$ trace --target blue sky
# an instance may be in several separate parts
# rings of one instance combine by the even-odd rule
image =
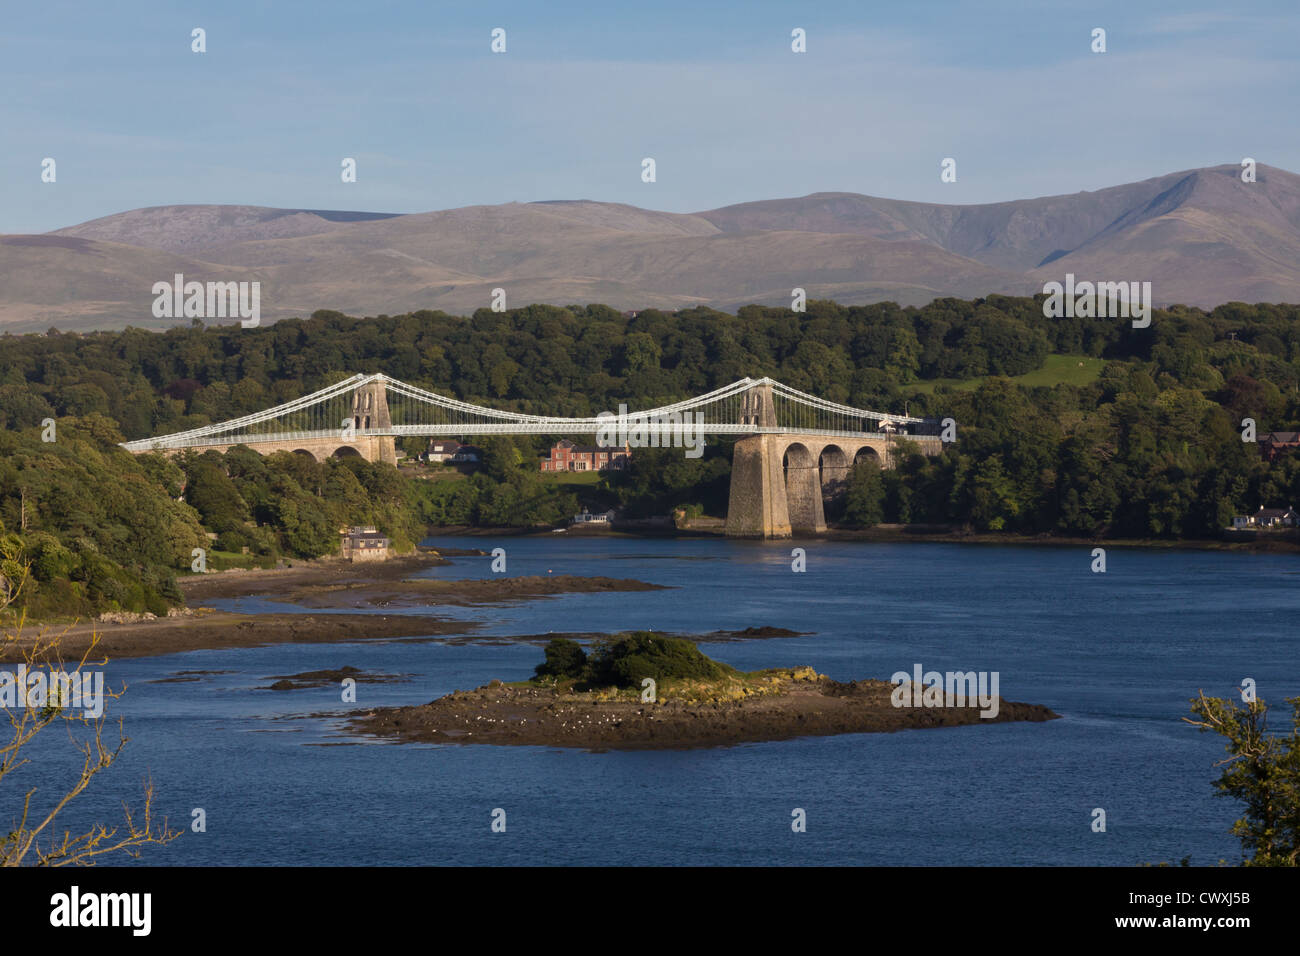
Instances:
[[[141,206],[194,202],[411,212],[482,203],[587,198],[687,213],[748,200],[839,190],[933,202],[987,202],[1093,189],[1243,157],[1300,172],[1300,7],[1290,1],[1242,6],[1218,3],[928,2],[596,2],[451,3],[368,0],[70,3],[8,1],[0,12],[0,232],[38,232]],[[957,159],[957,183],[939,182],[942,158]],[[1106,28],[1108,53],[1090,52],[1092,28]],[[342,158],[358,160],[358,182],[340,182]],[[489,52],[492,28],[507,30],[507,53]],[[40,183],[42,158],[57,160],[57,183]],[[809,52],[791,53],[790,31],[805,28]],[[193,27],[207,29],[207,53],[189,50]],[[657,183],[641,182],[641,159],[657,162]]]

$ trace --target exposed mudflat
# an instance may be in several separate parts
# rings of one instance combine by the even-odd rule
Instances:
[[[544,686],[509,686],[497,681],[469,692],[456,692],[425,705],[379,709],[356,716],[348,725],[352,731],[410,742],[554,746],[593,749],[684,749],[815,736],[957,726],[1006,721],[1047,721],[1060,716],[1043,706],[1001,700],[996,717],[981,718],[978,706],[918,708],[892,706],[890,682],[869,680],[841,683],[801,668],[807,676],[778,678],[772,691],[738,699],[690,701],[669,699],[662,703],[601,699],[599,694],[560,693]]]
[[[300,606],[320,609],[358,607],[425,607],[433,605],[471,606],[499,604],[569,593],[622,592],[661,590],[664,586],[631,579],[566,575],[548,575],[461,580],[416,579],[382,582],[365,582],[303,587],[283,596],[277,594],[273,599],[289,601]]]
[[[211,611],[190,616],[120,624],[94,622],[69,627],[26,625],[21,641],[0,648],[0,662],[22,661],[22,648],[43,633],[42,644],[61,634],[60,652],[64,661],[78,659],[89,649],[93,633],[100,637],[92,653],[92,659],[142,657],[205,649],[248,647],[284,643],[329,643],[465,633],[476,625],[420,615],[338,614],[239,614]]]
[[[481,605],[510,602],[567,593],[658,590],[664,587],[636,580],[568,575],[543,575],[454,580],[409,577],[424,568],[451,564],[437,555],[420,553],[384,561],[353,564],[336,560],[311,561],[285,569],[231,571],[186,577],[178,581],[190,604],[207,599],[259,596],[312,609],[335,609],[389,607],[426,607],[432,605]]]
[[[303,672],[293,675],[278,675],[266,678],[275,682],[261,689],[281,691],[320,687],[339,684],[346,679],[351,679],[358,683],[399,683],[409,681],[409,677],[405,675],[396,675],[367,672],[353,666],[345,666],[341,668]]]
[[[210,599],[282,594],[303,587],[335,585],[341,586],[401,580],[425,568],[447,566],[452,563],[436,552],[424,551],[383,561],[352,563],[335,557],[293,563],[290,567],[270,569],[237,569],[178,577],[178,584],[190,605]]]
[[[612,634],[605,632],[588,631],[568,632],[552,632],[542,634],[532,634],[501,636],[469,635],[448,638],[445,642],[452,645],[479,644],[491,645],[528,644],[543,646],[553,639],[566,639],[587,643],[610,638]],[[746,627],[741,630],[719,630],[701,634],[690,634],[666,631],[656,632],[668,637],[678,638],[697,643],[730,643],[743,641],[804,636],[812,632],[803,632],[770,626]]]

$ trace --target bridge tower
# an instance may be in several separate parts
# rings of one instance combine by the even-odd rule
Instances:
[[[395,439],[390,435],[381,436],[365,435],[368,430],[390,430],[392,423],[386,397],[386,378],[382,375],[379,375],[354,391],[352,415],[356,436],[356,444],[368,460],[396,464]]]
[[[781,435],[760,433],[738,439],[734,446],[726,534],[730,536],[770,538],[791,536],[792,530],[783,461],[783,450],[777,447]],[[740,424],[762,429],[778,427],[771,385],[764,380],[742,394]]]
[[[764,428],[777,428],[777,422],[771,386],[767,381],[763,381],[744,392],[741,397],[741,418],[739,424],[746,425],[753,425]]]

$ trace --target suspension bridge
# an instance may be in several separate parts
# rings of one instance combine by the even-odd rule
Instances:
[[[893,438],[902,433],[926,454],[938,454],[942,447],[928,420],[861,409],[822,399],[768,378],[745,378],[694,398],[646,410],[589,417],[540,416],[474,405],[378,374],[360,374],[264,411],[164,436],[122,443],[131,453],[224,450],[243,445],[267,455],[280,451],[308,454],[318,459],[351,455],[396,464],[396,439],[408,437],[461,437],[496,435],[606,435],[614,424],[630,423],[636,446],[666,447],[680,445],[686,436],[733,436],[735,440],[727,534],[739,536],[780,537],[826,530],[823,500],[841,493],[853,464],[870,455],[883,467],[891,467]]]

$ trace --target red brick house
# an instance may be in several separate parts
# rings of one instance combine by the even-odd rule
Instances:
[[[547,472],[622,470],[630,464],[631,452],[629,446],[618,447],[580,446],[567,439],[563,439],[552,448],[549,457],[540,460],[540,471]]]
[[[1274,461],[1282,454],[1300,448],[1300,432],[1293,431],[1285,432],[1271,432],[1259,438],[1258,442],[1262,456],[1270,462]]]

